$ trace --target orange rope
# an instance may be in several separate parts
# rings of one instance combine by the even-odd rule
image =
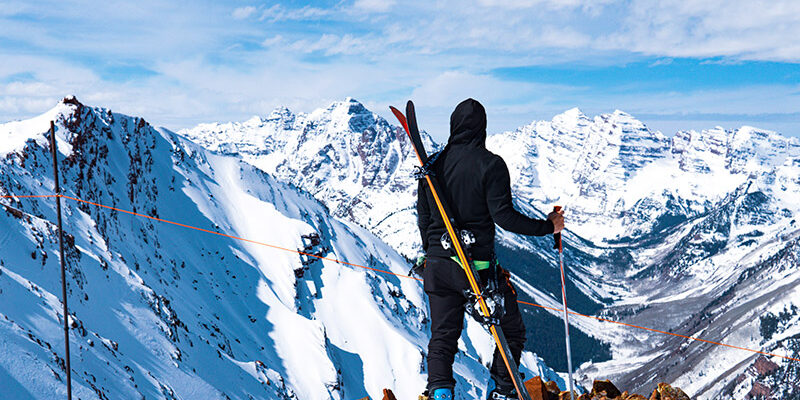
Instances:
[[[736,349],[743,350],[770,356],[778,357],[794,361],[800,361],[800,359],[761,351],[737,346],[712,341],[700,338],[678,334],[651,328],[644,327],[613,320],[607,319],[600,317],[578,313],[573,311],[568,311],[569,314],[590,318],[605,322],[609,322],[621,325],[645,330],[692,340],[718,345]],[[563,309],[556,308],[518,300],[518,303],[542,308],[559,312],[563,312]]]
[[[276,249],[286,251],[317,258],[355,267],[361,268],[405,278],[422,281],[422,279],[407,275],[395,273],[390,271],[370,267],[296,250],[226,234],[167,220],[137,213],[65,195],[33,195],[29,196],[0,196],[4,198],[16,197],[17,198],[41,198],[54,197],[58,196],[72,200],[128,214],[162,222],[229,238],[243,241]],[[625,326],[702,342],[760,354],[800,362],[800,359],[718,342],[641,326],[626,323],[595,316],[583,314],[572,311],[568,311],[569,314],[590,318],[604,322],[614,323]],[[550,310],[563,313],[563,309],[551,307],[529,302],[518,300],[518,303]]]
[[[49,198],[56,197],[59,195],[24,195],[20,196],[12,195],[0,195],[0,198]]]
[[[76,198],[64,195],[60,195],[62,197],[76,201],[89,204],[108,209],[154,220],[191,229],[213,234],[230,238],[277,249],[326,260],[332,261],[338,263],[366,269],[421,281],[421,279],[406,275],[392,273],[392,272],[351,263],[332,258],[326,257],[304,252],[299,250],[291,249],[286,248],[270,244],[213,231],[180,223],[137,213]]]

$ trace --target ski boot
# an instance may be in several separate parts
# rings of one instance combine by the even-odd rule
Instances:
[[[429,400],[453,400],[454,398],[452,389],[448,388],[439,388],[434,390],[432,395]]]
[[[419,400],[454,400],[453,390],[449,388],[438,388],[434,389],[432,393],[426,389],[420,397],[419,395]]]
[[[490,378],[489,382],[487,386],[487,400],[514,400],[519,399],[515,388],[512,387],[507,389],[502,388],[498,387],[494,379]]]
[[[423,394],[419,396],[419,400],[453,400],[454,398],[452,389],[448,388],[439,388],[434,390],[432,394],[427,390],[423,392]]]
[[[517,390],[513,389],[507,392],[503,392],[497,389],[496,389],[489,393],[488,400],[517,400],[518,396],[516,391]]]

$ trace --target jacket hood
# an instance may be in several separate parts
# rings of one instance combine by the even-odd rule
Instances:
[[[470,98],[461,102],[455,109],[451,115],[450,122],[450,136],[448,140],[448,145],[467,145],[485,147],[486,133],[486,113],[484,107],[476,100]]]

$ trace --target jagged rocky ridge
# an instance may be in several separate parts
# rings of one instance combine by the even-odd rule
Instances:
[[[390,384],[404,398],[415,396],[424,385],[424,353],[428,339],[427,312],[418,282],[159,222],[64,198],[67,274],[69,293],[73,380],[76,399],[152,398],[287,399],[348,399],[376,393]],[[405,259],[360,226],[331,217],[329,210],[312,196],[236,158],[214,154],[165,129],[156,129],[142,119],[84,105],[69,97],[52,110],[32,120],[0,124],[0,195],[52,195],[52,165],[46,135],[50,119],[55,121],[64,195],[226,234],[399,273],[408,271]],[[0,199],[0,384],[4,395],[13,398],[46,398],[65,395],[65,373],[54,199]],[[461,396],[482,397],[487,374],[482,364],[491,356],[491,340],[471,323],[469,339],[462,342],[456,365]],[[531,353],[524,356],[528,374],[561,379]]]
[[[574,108],[547,121],[537,121],[513,131],[489,136],[486,146],[504,157],[510,170],[518,208],[533,216],[543,216],[555,204],[565,205],[570,226],[566,239],[570,305],[574,310],[646,326],[796,357],[797,317],[779,313],[798,304],[797,218],[800,207],[800,147],[799,140],[751,127],[678,132],[671,137],[649,129],[640,121],[622,111],[590,117]],[[398,129],[350,98],[305,115],[278,108],[268,119],[255,118],[244,123],[204,124],[180,133],[211,149],[243,157],[255,165],[309,191],[339,215],[361,224],[408,257],[417,253],[418,245],[413,215],[414,184],[389,184],[406,180],[411,160]],[[748,392],[756,380],[739,378],[757,358],[756,354],[574,317],[577,362],[587,361],[578,372],[587,386],[594,376],[609,376],[627,387],[648,392],[660,380],[675,382],[694,397],[713,398]],[[547,240],[525,238],[502,231],[498,254],[514,274],[523,299],[558,308],[560,292],[554,256]],[[526,308],[526,321],[532,332],[528,345],[552,365],[563,369],[563,341],[555,312]],[[362,137],[370,137],[369,153],[376,169],[365,165],[356,145]],[[790,375],[797,364],[772,356],[781,373]],[[323,166],[328,158],[341,167],[331,178]],[[761,315],[782,315],[786,320],[777,325],[770,319],[760,322]],[[372,176],[394,177],[372,188]],[[386,161],[398,157],[403,168],[386,167]],[[776,383],[773,393],[796,390]],[[292,146],[269,147],[273,142],[287,142]]]

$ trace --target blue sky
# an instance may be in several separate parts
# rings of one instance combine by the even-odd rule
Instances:
[[[388,104],[400,105],[410,98],[417,103],[421,125],[441,140],[447,133],[448,114],[459,101],[471,96],[483,102],[489,113],[489,130],[493,133],[508,130],[577,106],[590,115],[622,109],[669,135],[678,129],[700,129],[720,125],[730,128],[753,125],[800,137],[800,27],[800,1],[683,0],[642,1],[502,0],[405,2],[368,0],[306,2],[286,1],[195,1],[189,4],[161,1],[64,1],[0,2],[0,121],[26,118],[46,111],[66,94],[76,94],[83,102],[146,118],[152,123],[178,129],[202,122],[240,120],[267,113],[279,104],[304,113],[351,96],[388,118]]]

